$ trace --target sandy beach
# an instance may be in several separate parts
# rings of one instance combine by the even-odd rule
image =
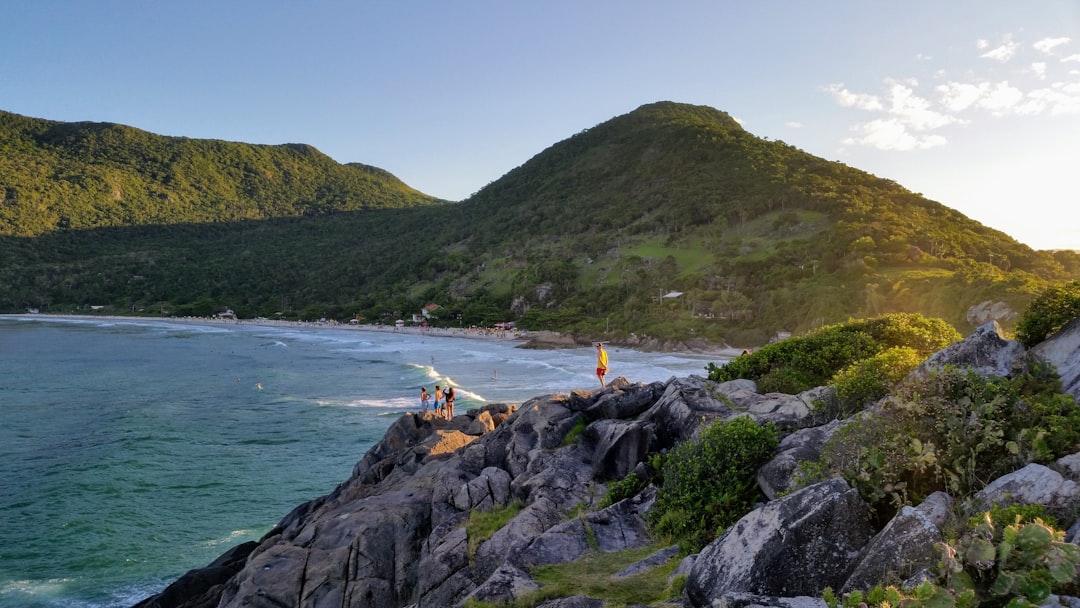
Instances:
[[[342,323],[335,321],[293,321],[262,318],[249,319],[194,317],[162,317],[107,315],[88,315],[36,313],[32,314],[7,314],[0,317],[27,319],[48,319],[138,321],[146,321],[211,325],[253,325],[317,331],[330,330],[376,332],[433,337],[449,337],[518,342],[518,348],[543,349],[570,349],[590,346],[593,340],[552,331],[532,331],[516,329],[468,328],[443,328],[408,325],[401,327],[384,324],[364,324]],[[640,351],[689,352],[700,354],[710,354],[725,358],[736,357],[742,349],[705,344],[690,347],[685,344],[644,340],[629,341],[615,340],[603,340],[606,344]]]

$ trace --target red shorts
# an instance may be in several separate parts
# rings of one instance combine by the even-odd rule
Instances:
[[[601,376],[606,375],[607,368],[596,368],[596,375]]]

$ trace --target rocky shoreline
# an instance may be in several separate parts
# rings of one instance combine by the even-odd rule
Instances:
[[[690,439],[702,425],[739,415],[774,424],[785,436],[771,461],[757,471],[757,483],[768,499],[697,554],[680,558],[674,548],[663,548],[638,564],[635,571],[674,566],[670,579],[684,577],[685,591],[664,606],[771,606],[824,608],[822,589],[857,590],[889,576],[917,582],[941,559],[932,546],[942,539],[946,515],[959,508],[951,496],[938,492],[916,507],[906,507],[884,526],[875,529],[866,504],[843,479],[836,478],[788,493],[798,460],[816,459],[825,440],[845,422],[816,420],[812,404],[832,389],[822,387],[798,395],[760,394],[752,381],[740,380],[718,384],[696,376],[646,384],[619,379],[602,390],[542,396],[516,407],[494,404],[445,420],[405,413],[356,465],[350,478],[327,495],[297,507],[259,541],[234,547],[209,566],[188,572],[161,593],[138,603],[138,608],[208,608],[306,606],[458,607],[468,600],[498,603],[522,598],[541,587],[529,572],[537,566],[572,562],[586,554],[655,546],[645,522],[657,494],[654,487],[602,509],[599,503],[607,484],[640,469],[647,455]],[[970,507],[1015,503],[1043,504],[1068,529],[1068,543],[1080,539],[1080,456],[1079,452],[1047,466],[1033,464],[989,484]],[[947,365],[970,367],[980,373],[1005,375],[1026,350],[990,324],[924,362],[922,372]],[[1069,330],[1032,349],[1058,366],[1067,391],[1080,395],[1080,323]],[[489,538],[471,543],[465,524],[473,511],[487,511],[518,503],[521,510]],[[598,607],[604,602],[581,595],[539,604],[547,608]],[[585,429],[576,440],[566,439],[583,420]]]

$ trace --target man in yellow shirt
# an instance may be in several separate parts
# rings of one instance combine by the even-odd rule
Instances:
[[[608,355],[601,343],[596,343],[597,353],[596,375],[598,376],[600,383],[602,389],[605,385],[605,377],[608,367]]]

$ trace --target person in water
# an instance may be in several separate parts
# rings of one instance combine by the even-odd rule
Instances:
[[[454,404],[456,395],[453,386],[447,388],[445,395],[445,418],[450,421],[454,416]]]
[[[597,355],[596,374],[599,380],[602,389],[605,387],[605,378],[608,368],[608,354],[600,342],[596,343]]]
[[[421,391],[420,398],[422,413],[425,414],[428,412],[430,405],[430,401],[431,395],[427,392],[426,387],[422,387]]]

